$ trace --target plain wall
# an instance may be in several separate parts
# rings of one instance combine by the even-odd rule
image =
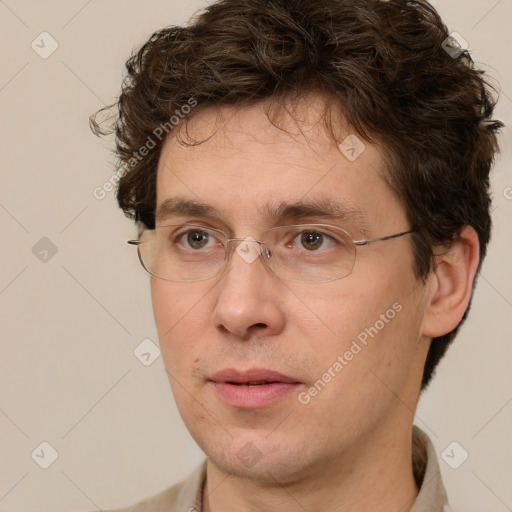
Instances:
[[[2,51],[0,74],[0,166],[1,170],[0,207],[1,236],[0,303],[2,332],[0,366],[0,512],[40,512],[89,511],[132,504],[184,478],[204,458],[184,426],[175,407],[161,357],[146,367],[132,353],[145,338],[158,344],[151,308],[148,278],[137,261],[135,249],[124,242],[136,235],[135,229],[116,206],[113,191],[100,201],[92,191],[106,183],[113,171],[109,143],[90,134],[87,116],[102,106],[116,100],[125,62],[131,51],[162,26],[184,23],[205,2],[198,0],[23,1],[0,2],[0,36]],[[501,138],[502,153],[493,172],[494,208],[494,234],[476,291],[470,317],[439,368],[435,380],[420,401],[416,423],[429,434],[439,454],[455,440],[470,454],[467,460],[455,471],[440,457],[442,475],[454,507],[466,512],[503,511],[512,509],[512,451],[510,435],[512,425],[511,318],[512,314],[511,237],[512,199],[511,146],[510,129],[505,129]],[[451,30],[459,32],[468,42],[474,61],[483,62],[502,90],[496,117],[512,125],[512,71],[510,65],[512,0],[446,0],[435,3]],[[58,459],[46,470],[36,464],[51,453],[39,444],[46,441],[58,452]],[[58,49],[45,60],[30,46],[35,39],[39,53],[51,49],[51,41],[42,32],[47,31],[58,43]]]

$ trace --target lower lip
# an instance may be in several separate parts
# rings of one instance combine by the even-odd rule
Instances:
[[[239,386],[233,384],[222,382],[211,382],[219,397],[226,403],[234,407],[245,408],[261,408],[276,402],[285,396],[295,391],[302,384],[298,383],[274,383],[252,386],[241,385]]]

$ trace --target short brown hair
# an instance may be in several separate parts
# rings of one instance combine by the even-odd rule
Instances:
[[[186,27],[172,26],[156,32],[126,63],[127,73],[117,105],[119,114],[115,126],[117,156],[124,171],[117,190],[117,200],[126,215],[151,230],[155,225],[157,166],[164,138],[154,137],[158,126],[169,126],[169,119],[193,99],[198,106],[191,115],[209,106],[245,106],[268,100],[281,100],[317,93],[328,99],[332,109],[338,109],[356,133],[367,140],[381,142],[388,164],[388,181],[404,206],[411,226],[416,276],[424,280],[434,267],[434,245],[448,243],[466,225],[472,226],[478,234],[480,246],[480,264],[484,258],[491,231],[489,174],[498,145],[496,135],[502,124],[491,119],[495,103],[491,87],[466,51],[448,51],[449,33],[436,11],[426,0],[220,0],[204,10]],[[460,324],[451,332],[433,340],[427,357],[421,389],[428,384],[435,368],[467,315],[468,307]],[[133,158],[150,138],[156,146],[143,158]],[[94,131],[103,133],[94,116],[91,118]]]

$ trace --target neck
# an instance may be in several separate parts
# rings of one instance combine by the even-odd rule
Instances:
[[[306,476],[301,475],[284,483],[270,477],[263,482],[255,479],[241,478],[224,472],[209,459],[207,465],[207,477],[204,495],[203,512],[222,512],[228,510],[236,510],[240,512],[319,512],[327,510],[334,512],[358,512],[373,510],[396,512],[398,510],[405,512],[411,509],[418,492],[412,469],[411,425],[404,425],[405,429],[396,427],[386,435],[371,435],[327,463],[320,465]]]

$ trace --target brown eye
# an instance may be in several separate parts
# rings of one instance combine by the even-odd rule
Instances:
[[[301,236],[301,243],[304,248],[308,250],[315,250],[321,247],[324,239],[323,234],[316,232],[310,231],[312,232],[303,232]]]
[[[184,234],[186,237],[187,244],[192,248],[197,249],[201,249],[205,247],[208,243],[209,238],[209,234],[205,231],[193,230],[195,231],[190,231]]]

